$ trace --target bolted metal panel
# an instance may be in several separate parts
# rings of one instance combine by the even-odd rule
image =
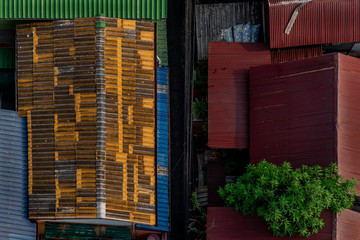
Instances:
[[[228,3],[210,4],[197,4],[195,8],[196,28],[197,54],[198,60],[208,59],[208,43],[219,41],[221,29],[226,29],[235,25],[248,23],[253,24],[262,24],[262,3],[259,1],[249,1],[247,2]]]
[[[69,19],[95,17],[100,14],[103,16],[116,18],[149,19],[162,19],[167,17],[167,0],[149,0],[145,1],[133,0],[25,0],[0,0],[0,18],[7,19]]]
[[[360,156],[357,147],[360,141],[360,137],[354,133],[360,131],[360,112],[357,106],[360,99],[360,73],[358,69],[360,59],[339,54],[332,54],[318,57],[284,63],[255,67],[250,69],[250,163],[257,163],[264,159],[275,164],[280,164],[285,161],[290,162],[294,168],[303,165],[314,165],[327,166],[332,162],[338,163],[340,174],[344,175],[346,179],[354,177],[360,179],[358,160]],[[358,183],[356,188],[359,193],[360,188]]]
[[[26,119],[18,116],[17,112],[8,110],[0,109],[0,238],[6,240],[14,239],[35,240],[36,238],[36,224],[31,223],[28,219],[27,208],[28,204],[27,185],[28,170],[27,167],[27,140]]]
[[[268,10],[268,34],[271,48],[281,48],[308,45],[334,43],[353,42],[360,41],[360,2],[357,0],[340,0],[312,1],[294,1],[268,0],[267,8]],[[297,17],[293,19],[294,23],[288,35],[284,32],[291,21],[292,16],[301,4],[305,4],[298,12]]]
[[[169,178],[168,167],[168,130],[169,132],[168,125],[168,90],[167,67],[159,67],[157,70],[157,226],[153,227],[144,225],[137,225],[137,227],[142,228],[153,230],[169,232],[169,191],[168,184]]]
[[[89,240],[104,239],[127,240],[131,240],[131,230],[128,228],[112,226],[97,225],[83,224],[79,224],[59,223],[45,222],[45,235],[44,239],[84,239]]]
[[[17,66],[18,88],[18,113],[28,117],[29,137],[29,185],[30,205],[29,210],[31,219],[75,219],[90,218],[119,220],[154,225],[155,221],[155,105],[154,101],[155,77],[154,65],[155,57],[155,28],[153,23],[98,17],[21,25],[17,26],[18,56]]]
[[[318,56],[322,56],[322,46],[320,45],[316,45],[312,46],[305,46],[289,48],[276,49],[272,49],[271,52],[271,63],[277,63],[286,62],[304,59]]]
[[[231,43],[213,42],[209,44],[209,66],[208,73],[209,77],[208,84],[208,146],[222,148],[240,148],[244,149],[249,147],[248,138],[249,125],[248,116],[248,83],[249,79],[248,72],[250,67],[266,64],[270,63],[270,51],[265,43]]]

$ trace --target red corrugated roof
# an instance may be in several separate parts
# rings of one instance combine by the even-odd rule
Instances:
[[[360,59],[338,54],[330,54],[325,56],[290,62],[250,68],[250,159],[251,163],[257,163],[264,159],[272,163],[281,164],[284,160],[289,162],[296,168],[303,164],[327,166],[332,162],[337,162],[339,166],[339,172],[347,178],[360,178],[360,166],[358,162],[360,155],[358,149],[360,142],[360,121],[360,110],[359,106],[360,98]],[[356,188],[360,192],[360,184]]]
[[[290,31],[289,35],[285,34],[286,29],[296,8],[307,1],[290,1],[268,0],[268,35],[270,39],[270,48],[280,48],[306,45],[349,42],[360,41],[360,0],[327,0],[318,1],[320,0],[309,1],[299,11],[293,26]]]
[[[303,46],[291,48],[273,49],[271,51],[271,62],[274,63],[286,62],[291,61],[314,57],[318,56],[322,56],[322,46],[320,45],[316,45],[312,46]]]
[[[258,216],[243,216],[232,208],[218,207],[208,207],[207,212],[207,240],[284,240],[290,238],[274,237],[272,231],[270,231],[264,219]],[[321,217],[323,218],[325,225],[318,233],[309,238],[305,238],[297,236],[290,239],[294,240],[302,240],[306,239],[311,240],[328,240],[332,239],[332,226],[333,216],[331,212],[327,211],[322,213]]]
[[[270,63],[270,52],[267,45],[262,43],[237,43],[209,42],[209,56],[208,105],[208,144],[210,147],[229,148],[248,148],[248,71],[250,67],[266,64]]]

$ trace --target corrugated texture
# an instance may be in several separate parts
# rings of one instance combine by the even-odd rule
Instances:
[[[27,189],[27,140],[26,119],[18,117],[17,113],[18,112],[0,109],[0,239],[5,240],[36,240],[36,224],[31,223],[28,219],[27,208],[28,204]]]
[[[322,46],[320,45],[316,45],[312,46],[307,46],[291,48],[276,49],[272,49],[271,52],[271,63],[277,63],[286,62],[308,58],[319,56],[322,56]]]
[[[0,18],[7,19],[68,19],[94,17],[100,14],[107,17],[122,18],[145,19],[161,19],[167,17],[167,0],[104,0],[21,0],[0,0]]]
[[[357,147],[360,143],[360,137],[355,133],[360,132],[360,111],[357,106],[360,99],[360,73],[359,68],[360,60],[355,58],[339,54],[333,54],[280,64],[267,65],[250,69],[250,159],[252,163],[257,163],[264,159],[270,162],[278,164],[288,160],[295,168],[303,164],[327,166],[332,162],[338,162],[339,172],[347,178],[360,178],[360,168],[358,162],[360,155]],[[356,188],[360,190],[359,184]]]
[[[359,240],[360,238],[360,227],[359,229],[360,223],[360,213],[351,210],[345,209],[337,218],[337,234],[336,239],[340,239],[340,240],[344,239]]]
[[[208,200],[208,206],[211,207],[217,207],[224,206],[224,202],[222,198],[219,197],[218,191],[220,187],[224,187],[226,183],[225,168],[223,163],[219,161],[209,161],[207,165],[207,184],[208,192],[207,190]]]
[[[360,41],[360,1],[356,0],[349,0],[313,1],[301,8],[289,35],[284,33],[294,11],[300,4],[298,1],[283,1],[291,4],[279,4],[278,1],[269,0],[268,13],[269,18],[268,23],[270,43],[270,48],[279,48],[318,44],[349,42]]]
[[[197,51],[198,60],[208,59],[208,42],[219,41],[221,29],[226,29],[235,25],[245,23],[258,24],[262,24],[262,3],[257,1],[251,1],[247,2],[228,3],[212,4],[197,4],[195,8]]]
[[[264,219],[258,216],[243,216],[232,208],[216,207],[209,207],[207,211],[207,226],[208,230],[206,236],[206,240],[279,240],[288,239],[290,238],[274,237],[272,231],[268,229],[268,227]],[[325,225],[318,233],[309,238],[293,237],[290,239],[297,240],[332,240],[332,224],[333,218],[331,213],[328,211],[322,213],[321,217],[323,218]]]
[[[18,113],[28,117],[29,139],[29,170],[30,219],[96,218],[120,220],[155,225],[155,112],[154,108],[155,70],[154,23],[98,17],[94,18],[56,21],[49,23],[37,23],[17,26],[18,54]]]
[[[209,44],[208,97],[208,146],[222,148],[248,148],[248,129],[248,118],[249,98],[248,85],[249,77],[248,73],[250,67],[266,64],[270,63],[270,52],[266,44],[260,43],[225,43],[215,42]]]
[[[160,66],[168,66],[168,58],[167,39],[167,27],[166,20],[159,20],[155,21],[151,21],[157,24],[156,29],[157,27],[157,38],[156,42],[157,46],[157,55],[160,59]]]
[[[55,223],[47,222],[45,225],[45,239],[84,239],[88,240],[93,239],[93,240],[100,239],[105,239],[126,240],[131,240],[131,231],[129,228],[125,228],[112,226],[94,225],[84,224],[75,224]]]
[[[169,180],[168,175],[168,141],[169,143],[168,134],[169,128],[168,115],[168,94],[167,71],[167,67],[161,67],[157,69],[157,227],[152,227],[144,225],[137,225],[137,227],[153,230],[162,231],[168,232],[169,228],[169,191],[168,184]]]
[[[0,48],[0,69],[3,68],[10,69],[14,69],[15,67],[15,49],[13,48]]]

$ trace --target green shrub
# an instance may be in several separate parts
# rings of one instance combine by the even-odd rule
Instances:
[[[323,211],[329,209],[337,213],[352,206],[355,198],[355,191],[356,179],[348,180],[344,181],[342,176],[338,174],[338,169],[336,164],[330,164],[325,170],[319,166],[310,167],[306,166],[293,170],[290,164],[285,162],[280,166],[269,163],[264,160],[257,165],[248,164],[246,173],[238,178],[235,184],[227,184],[224,188],[220,188],[218,192],[225,202],[226,206],[234,207],[236,211],[240,211],[244,215],[251,215],[256,214],[264,218],[273,232],[275,236],[291,236],[300,235],[304,237],[308,237],[318,232],[324,225],[324,223],[320,216]]]

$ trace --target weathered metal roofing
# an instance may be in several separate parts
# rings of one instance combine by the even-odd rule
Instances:
[[[0,109],[0,239],[7,240],[36,240],[36,224],[31,223],[28,219],[27,208],[28,204],[27,185],[27,180],[28,176],[27,169],[27,140],[26,119],[18,117],[17,112],[8,110]]]
[[[360,238],[360,227],[359,229],[360,223],[360,213],[347,209],[342,212],[342,213],[338,215],[336,223],[337,235],[337,239],[350,239],[359,240]]]
[[[249,144],[248,127],[248,104],[249,106],[248,96],[249,68],[251,67],[270,63],[270,51],[265,43],[236,43],[210,42],[209,47],[208,89],[208,146],[222,148],[248,148]]]
[[[360,143],[360,136],[354,133],[360,132],[360,111],[358,105],[360,101],[360,80],[359,59],[339,54],[332,54],[302,60],[250,68],[250,159],[251,163],[257,163],[265,159],[270,162],[280,164],[285,161],[290,162],[294,168],[303,165],[314,165],[327,166],[332,162],[338,163],[340,173],[347,178],[360,178],[360,168],[358,161],[360,154],[357,147]],[[356,188],[359,193],[360,187],[359,183]]]
[[[305,45],[322,44],[360,41],[360,1],[356,0],[351,0],[303,1],[289,1],[269,0],[268,5],[268,24],[270,43],[270,48],[281,48]],[[300,9],[289,34],[285,34],[285,30],[291,21],[292,16],[295,10],[300,4],[305,2],[309,2]]]
[[[92,18],[35,23],[17,26],[18,57],[17,62],[18,96],[18,111],[23,116],[27,116],[29,129],[29,192],[30,198],[29,215],[30,219],[80,219],[84,218],[114,220],[155,225],[155,181],[155,164],[156,159],[155,144],[155,74],[155,24],[147,22],[98,17]]]
[[[255,216],[244,216],[233,209],[235,208],[219,207],[209,207],[207,210],[207,229],[206,240],[239,240],[237,239],[245,240],[261,239],[262,240],[274,240],[289,239],[290,238],[275,237],[273,236],[273,232],[269,229],[263,217]],[[334,216],[330,211],[326,211],[321,214],[321,218],[323,218],[325,225],[318,233],[308,238],[308,240],[328,240],[332,239],[332,233],[336,231],[332,224],[335,222]],[[293,240],[304,240],[305,238],[298,236],[290,237]],[[354,239],[352,238],[343,238],[346,239]]]
[[[157,38],[156,42],[157,46],[157,55],[160,59],[160,65],[163,66],[168,66],[168,59],[167,40],[167,25],[165,20],[157,20],[159,21],[154,21],[157,25]]]
[[[103,16],[116,18],[139,19],[162,19],[167,17],[167,0],[25,0],[0,0],[0,18],[5,19],[68,19],[94,17],[100,14]]]
[[[275,49],[271,49],[271,63],[278,63],[291,61],[314,57],[323,55],[322,50],[322,46],[320,45],[314,45],[312,46],[304,46],[289,48]]]
[[[131,229],[122,227],[100,225],[80,224],[58,223],[47,222],[45,224],[45,234],[44,239],[82,239],[91,240],[104,239],[127,240],[131,240]]]
[[[235,25],[245,23],[258,24],[262,24],[262,3],[260,2],[249,1],[249,2],[226,3],[214,4],[197,4],[195,8],[195,13],[197,54],[198,60],[203,60],[208,58],[208,42],[214,42],[218,41],[221,33],[221,29],[229,28]]]
[[[157,165],[157,223],[157,227],[152,227],[144,225],[137,225],[137,227],[154,230],[167,232],[169,229],[169,191],[168,184],[169,180],[168,175],[168,156],[169,150],[168,141],[169,143],[168,134],[169,129],[168,112],[168,98],[169,100],[168,92],[167,71],[167,67],[161,67],[157,69]]]
[[[10,69],[14,69],[15,67],[15,49],[13,48],[0,48],[0,70],[1,68]]]

